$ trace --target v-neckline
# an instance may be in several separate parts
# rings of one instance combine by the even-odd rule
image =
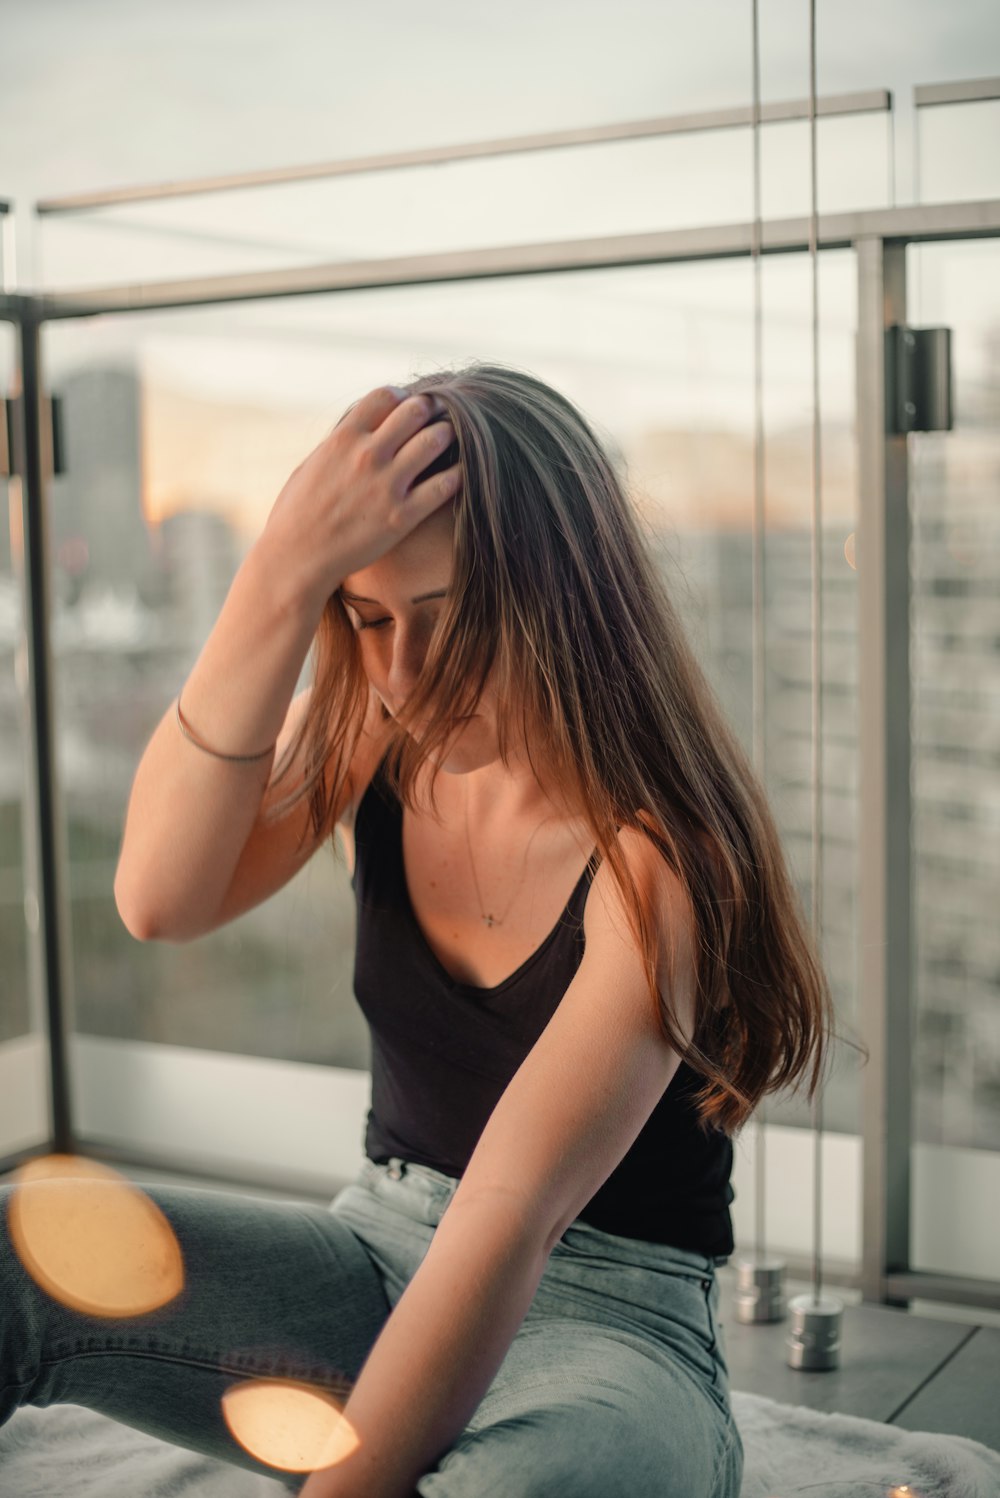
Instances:
[[[581,886],[588,878],[593,857],[598,850],[594,849],[555,923],[538,947],[511,973],[496,985],[484,986],[469,983],[456,977],[445,967],[429,942],[417,916],[408,885],[403,838],[403,806],[394,796],[390,796],[396,825],[399,879],[406,912],[419,944],[440,977],[453,987],[481,997],[499,994],[517,981],[539,960],[552,944],[563,925],[567,912],[573,904]]]

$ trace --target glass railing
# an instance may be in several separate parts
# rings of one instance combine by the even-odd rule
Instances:
[[[1000,868],[1000,530],[996,498],[1000,464],[1000,243],[993,241],[913,247],[909,267],[920,292],[920,322],[952,328],[955,430],[911,437],[912,602],[914,927],[917,944],[913,1026],[914,1262],[923,1268],[988,1277],[997,1272],[991,1204],[1000,1202],[1000,929],[995,914]],[[934,1165],[950,1160],[948,1175]]]
[[[585,406],[632,477],[638,505],[714,684],[749,743],[750,620],[746,494],[751,475],[748,266],[728,262],[374,292],[47,326],[44,362],[62,403],[67,472],[52,481],[53,628],[62,790],[68,816],[76,1024],[86,1034],[349,1067],[367,1066],[367,1038],[352,998],[353,896],[344,869],[324,854],[266,905],[193,945],[136,944],[117,917],[111,888],[131,778],[146,742],[210,632],[240,561],[288,474],[365,388],[440,364],[449,350],[489,347],[495,357],[528,364]],[[767,293],[775,332],[769,384],[770,466],[772,789],[792,854],[806,878],[807,669],[809,432],[800,400],[809,358],[805,257],[788,256],[768,266]],[[852,742],[853,572],[843,552],[854,523],[855,485],[850,434],[854,298],[850,253],[825,257],[829,586],[839,597],[829,627],[838,642],[830,658],[841,740]],[[851,862],[830,845],[830,874],[838,884],[837,984],[843,1004],[851,1005]],[[853,756],[843,753],[835,772],[838,836],[850,838]],[[856,1077],[844,1078],[830,1124],[857,1130]]]
[[[1000,77],[971,83],[925,86],[915,89],[915,194],[918,201],[931,203],[1000,198]]]
[[[38,907],[28,891],[35,881],[28,874],[32,844],[29,825],[35,812],[29,789],[33,779],[27,705],[28,677],[24,619],[24,557],[20,503],[20,480],[10,477],[13,457],[11,404],[17,396],[15,326],[0,319],[0,494],[5,514],[0,530],[0,951],[4,955],[0,987],[0,1158],[43,1143],[49,1133],[47,1047],[42,1016],[44,1005],[36,950],[32,946],[32,933],[38,930]],[[4,286],[4,270],[10,273],[10,233],[3,233],[6,204],[0,204],[0,249],[8,248],[6,262],[0,261],[0,286]]]
[[[196,1162],[203,1139],[230,1163],[270,1166],[300,1152],[307,1131],[260,1142],[260,1077],[300,1101],[307,1071],[351,1090],[344,1141],[312,1137],[316,1175],[357,1155],[369,1043],[352,991],[354,900],[345,869],[326,850],[266,904],[195,944],[134,943],[116,914],[112,886],[131,779],[150,735],[209,635],[235,572],[290,472],[364,391],[482,355],[533,370],[572,398],[592,420],[622,472],[707,676],[749,752],[752,736],[753,281],[746,257],[606,268],[564,269],[548,242],[745,222],[751,217],[750,135],[742,118],[630,140],[607,140],[360,172],[62,209],[42,216],[45,284],[59,289],[230,274],[410,255],[439,256],[433,282],[250,300],[194,308],[49,322],[42,333],[46,386],[61,398],[65,471],[50,482],[53,639],[60,785],[67,822],[79,1118],[84,1138]],[[914,995],[914,1263],[952,1273],[987,1274],[969,1231],[963,1263],[928,1235],[928,1201],[963,1150],[989,1173],[999,1158],[1000,1089],[991,1024],[997,964],[985,902],[998,881],[985,845],[997,811],[991,592],[989,503],[997,470],[997,248],[992,242],[911,249],[909,321],[955,329],[957,430],[910,438],[914,504],[913,625],[916,988]],[[809,910],[811,870],[811,290],[809,257],[798,250],[762,259],[766,452],[766,785],[805,911]],[[858,687],[857,264],[853,249],[820,254],[823,526],[823,958],[844,1033],[863,1031],[858,988]],[[893,119],[884,96],[818,121],[820,213],[882,207],[895,200]],[[824,1089],[823,1120],[843,1198],[825,1223],[826,1251],[845,1266],[860,1259],[861,1102],[857,1052],[843,1047]],[[770,117],[762,127],[764,220],[808,213],[808,121]],[[918,103],[918,189],[925,201],[946,159],[930,137],[954,108],[972,131],[984,99]],[[461,252],[535,242],[547,274],[461,277]],[[803,1147],[811,1109],[801,1098],[768,1099],[767,1125]],[[771,1214],[774,1241],[806,1251],[809,1227],[804,1197]],[[204,1078],[180,1118],[175,1083],[147,1086],[159,1059]],[[750,1232],[753,1181],[738,1157],[736,1219]],[[969,175],[958,197],[1000,191]],[[979,1186],[956,1213],[991,1194]],[[331,1117],[318,1093],[313,1118]]]
[[[81,287],[139,280],[146,282],[414,256],[444,255],[483,248],[641,233],[745,221],[752,217],[752,140],[746,108],[697,112],[588,130],[571,130],[329,163],[326,176],[273,182],[268,173],[137,191],[40,203],[38,285],[48,287]],[[893,201],[890,95],[875,91],[821,100],[817,134],[821,212],[878,207]],[[770,220],[809,213],[809,125],[803,100],[764,105],[761,130],[762,214]]]
[[[0,1043],[29,1031],[28,969],[24,896],[24,841],[26,745],[24,701],[25,673],[22,590],[22,556],[18,524],[0,526],[0,734],[3,744],[0,762],[0,947],[4,954],[4,976],[0,1006]],[[14,395],[14,328],[0,321],[0,396],[8,403]],[[0,435],[0,474],[5,476],[9,465],[7,424],[8,404],[0,412],[6,428]],[[17,495],[8,492],[17,485],[0,475],[6,511],[14,520]]]

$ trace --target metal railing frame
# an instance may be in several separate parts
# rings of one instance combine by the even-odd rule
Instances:
[[[909,529],[906,438],[889,434],[886,413],[886,329],[906,320],[905,250],[911,244],[1000,236],[1000,199],[981,202],[882,209],[820,217],[818,249],[853,248],[858,278],[857,428],[859,449],[860,618],[859,689],[860,732],[858,966],[860,1030],[872,1056],[862,1086],[863,1208],[861,1270],[830,1275],[832,1282],[859,1285],[865,1301],[904,1304],[915,1297],[1000,1308],[1000,1283],[910,1269],[911,1106],[909,1068],[913,951],[909,712]],[[73,1136],[66,1058],[65,860],[60,843],[51,682],[46,484],[52,466],[39,340],[43,324],[63,319],[381,287],[750,256],[753,224],[742,224],[337,264],[189,281],[0,296],[0,317],[18,328],[24,400],[18,402],[18,444],[24,518],[32,746],[37,771],[34,820],[40,882],[37,894],[49,1024],[54,1148],[72,1148]],[[763,224],[762,254],[807,252],[809,223],[803,218]],[[808,1260],[789,1260],[790,1272],[808,1278]]]
[[[914,90],[914,106],[919,109],[926,107],[988,101],[1000,98],[1000,78],[993,78],[916,86]]]
[[[648,138],[739,128],[752,124],[752,110],[748,105],[589,126],[397,152],[175,182],[90,192],[42,200],[35,205],[37,214],[51,215],[81,212],[167,198],[245,189],[430,165],[452,164],[461,161]],[[816,114],[823,118],[892,111],[892,96],[889,90],[876,89],[822,97],[816,100]],[[761,124],[808,120],[809,99],[765,102],[760,112]]]

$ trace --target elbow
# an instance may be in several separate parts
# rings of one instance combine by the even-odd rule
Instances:
[[[133,904],[125,894],[119,878],[116,874],[113,892],[116,906],[120,919],[128,932],[134,939],[144,942],[156,939],[159,935],[150,912],[145,911]]]
[[[134,888],[130,888],[127,881],[123,878],[121,864],[119,864],[113,887],[114,899],[119,916],[126,929],[133,938],[140,942],[182,940],[163,920],[154,907],[138,898]]]
[[[116,876],[114,887],[114,898],[120,919],[132,937],[141,942],[157,941],[178,944],[190,942],[214,929],[213,923],[204,919],[190,920],[182,926],[177,920],[164,920],[162,913],[132,898],[124,888],[120,876]]]

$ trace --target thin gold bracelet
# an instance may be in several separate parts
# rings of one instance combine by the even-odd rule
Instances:
[[[176,700],[176,720],[183,735],[193,744],[204,752],[218,759],[233,762],[249,762],[265,758],[275,749],[277,741],[266,749],[255,754],[245,755],[226,754],[211,748],[198,739],[185,721],[181,712],[180,701],[180,693]]]

